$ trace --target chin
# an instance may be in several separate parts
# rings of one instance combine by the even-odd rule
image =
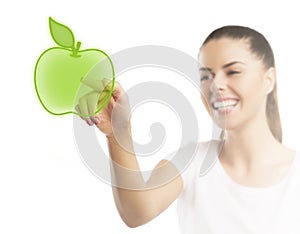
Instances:
[[[214,122],[220,129],[229,131],[234,130],[239,128],[240,125],[241,127],[240,121],[239,121],[235,118],[234,120],[230,118],[226,118],[214,117],[213,120]]]

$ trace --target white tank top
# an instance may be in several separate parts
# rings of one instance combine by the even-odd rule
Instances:
[[[184,186],[183,190],[178,199],[177,209],[180,229],[182,234],[285,234],[300,234],[300,161],[298,152],[287,174],[276,184],[271,186],[260,188],[242,186],[231,179],[224,169],[218,158],[217,147],[221,141],[214,141],[199,143],[196,155],[182,175]]]

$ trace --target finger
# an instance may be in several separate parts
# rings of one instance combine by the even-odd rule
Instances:
[[[90,115],[87,104],[87,97],[83,97],[79,100],[80,112],[81,110],[81,115],[87,123],[87,124],[91,126],[91,125],[95,124],[94,123],[91,118],[90,120]]]
[[[105,90],[109,90],[108,91],[112,90],[113,87],[112,87],[115,82],[116,81],[112,82],[114,81],[106,78],[103,78],[103,82],[105,86]]]
[[[80,118],[84,120],[84,119],[81,115],[80,107],[78,103],[75,107],[75,109],[78,114]]]
[[[127,94],[124,90],[122,86],[121,86],[119,82],[115,82],[115,87],[113,91],[113,96],[114,98],[117,102],[118,103],[123,106],[127,106],[129,103],[129,98]]]
[[[109,93],[109,91],[108,90],[104,90],[103,93],[102,91],[98,98],[97,106],[101,105],[104,100],[108,97]]]
[[[124,89],[123,88],[120,84],[120,83],[116,81],[114,87],[113,94],[114,98],[119,98],[119,96],[120,96],[124,93],[125,93]]]
[[[87,124],[91,126],[92,124],[93,126],[94,121],[91,119],[85,118],[81,115],[83,115],[81,109],[80,110],[80,106],[78,103],[75,107],[75,109],[79,115],[79,116],[82,120],[86,121]]]
[[[87,97],[85,96],[81,97],[79,100],[79,105],[80,109],[81,113],[80,111],[82,117],[85,118],[89,117],[88,116],[88,115],[87,100],[86,102]]]
[[[103,80],[98,79],[86,78],[83,77],[81,80],[81,84],[82,83],[87,86],[98,92],[101,92],[105,87],[102,81]]]
[[[95,116],[93,117],[93,121],[97,126],[99,124],[101,119],[100,116]]]
[[[87,103],[87,108],[89,116],[93,116],[96,111],[97,107],[98,97],[99,99],[99,93],[95,92],[90,93],[87,97],[87,100],[85,101],[87,101],[86,105]]]
[[[110,80],[106,78],[98,79],[87,77],[83,77],[80,82],[87,86],[98,92],[102,92],[105,89],[110,88],[111,90],[111,85],[110,87],[106,87],[112,82]]]
[[[107,103],[108,98],[110,101],[111,94],[110,96],[110,92],[105,90],[100,95],[98,94],[97,98],[95,98],[89,103],[93,103],[94,104],[89,104],[89,111],[93,111],[94,116],[96,114],[97,114],[106,107],[110,103]],[[105,102],[105,106],[104,104]]]

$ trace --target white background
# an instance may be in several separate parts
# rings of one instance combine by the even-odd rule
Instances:
[[[235,24],[253,27],[265,35],[273,47],[277,63],[279,100],[284,136],[284,144],[299,151],[298,135],[300,114],[298,109],[300,94],[299,90],[300,16],[297,1],[198,1],[114,1],[63,1],[59,0],[43,1],[12,1],[0,2],[1,87],[0,96],[1,105],[0,140],[0,233],[60,233],[112,233],[137,234],[170,232],[175,234],[179,233],[177,223],[175,203],[165,212],[153,221],[141,227],[134,229],[127,228],[120,219],[114,205],[110,187],[96,178],[83,164],[77,151],[73,136],[72,115],[58,117],[48,114],[39,103],[34,88],[33,77],[34,65],[39,55],[46,49],[55,45],[50,36],[48,26],[49,15],[72,28],[76,38],[82,42],[82,49],[98,48],[111,54],[133,46],[154,44],[173,47],[185,52],[196,58],[199,47],[205,37],[214,29],[224,25]],[[149,139],[149,128],[152,121],[161,121],[166,126],[167,132],[168,151],[176,148],[180,134],[178,122],[169,109],[149,103],[136,110],[133,125],[135,140],[145,144]],[[161,69],[142,69],[131,71],[118,79],[125,89],[136,83],[151,79],[160,80],[164,77],[181,77]],[[204,139],[210,137],[210,122],[196,93],[182,88],[182,92],[187,92],[199,116],[200,138]],[[106,146],[105,139],[99,134],[100,145]],[[152,165],[153,161],[148,164],[144,162],[145,167]]]

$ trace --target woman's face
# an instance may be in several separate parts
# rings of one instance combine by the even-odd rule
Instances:
[[[265,115],[266,99],[268,93],[273,86],[274,78],[274,69],[265,69],[263,62],[259,59],[249,50],[249,46],[246,40],[237,40],[225,38],[208,41],[201,49],[199,54],[201,94],[203,103],[211,116],[219,127],[228,130],[239,128],[251,120],[262,118],[266,119]]]

